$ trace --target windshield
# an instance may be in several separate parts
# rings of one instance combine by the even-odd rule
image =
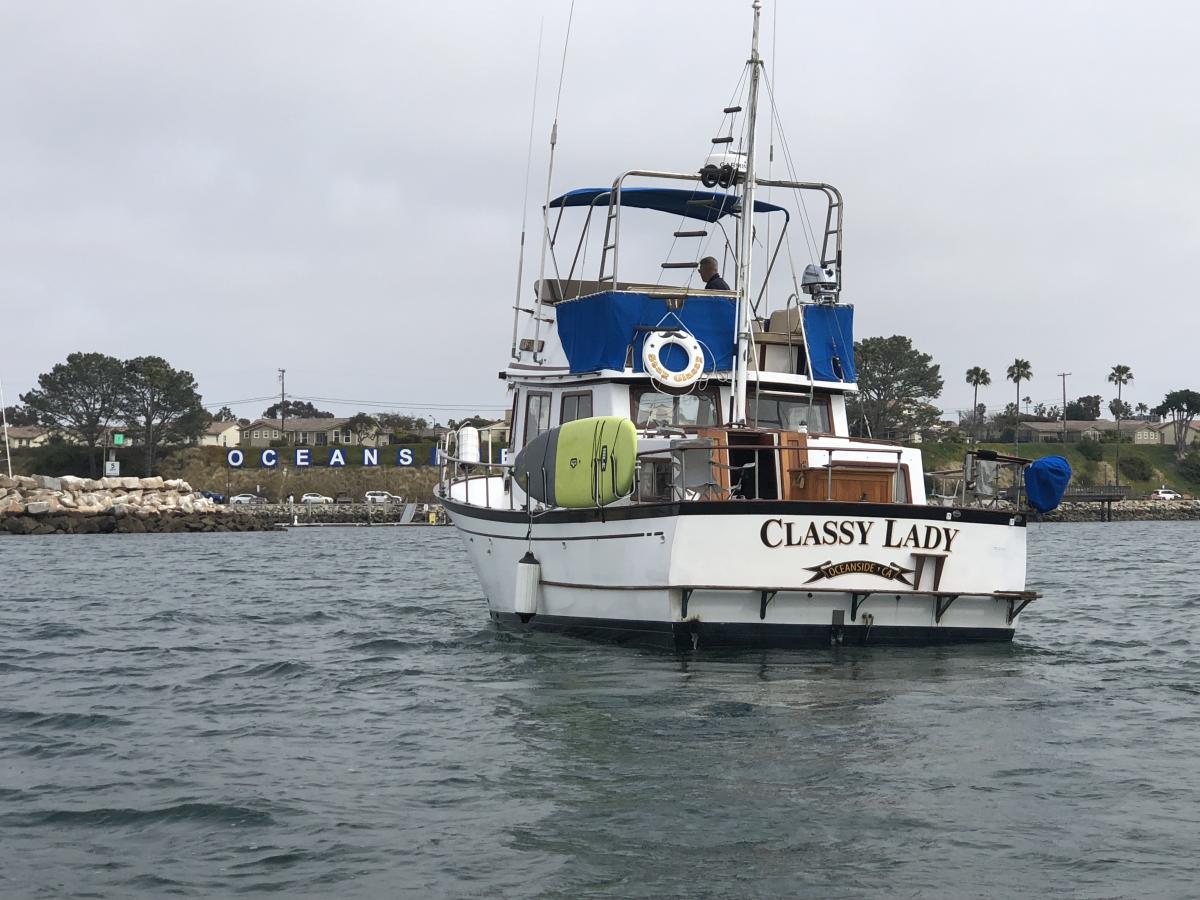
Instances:
[[[747,412],[749,421],[763,428],[775,428],[787,431],[799,431],[803,424],[807,431],[817,433],[831,433],[830,414],[828,403],[819,397],[811,401],[808,397],[762,394],[747,398]]]
[[[653,390],[643,390],[636,396],[635,421],[638,426],[710,427],[718,424],[716,395],[707,393],[678,396],[663,394]]]

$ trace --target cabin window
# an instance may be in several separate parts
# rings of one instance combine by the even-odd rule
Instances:
[[[787,431],[799,431],[804,424],[810,433],[832,433],[829,400],[818,396],[811,401],[806,397],[764,393],[747,397],[747,413],[749,421],[759,427]]]
[[[593,416],[592,394],[590,390],[582,392],[568,392],[563,394],[561,408],[560,425],[568,422]]]
[[[550,429],[551,405],[552,395],[548,393],[529,393],[527,397],[524,438],[525,445],[529,442]]]
[[[670,426],[686,428],[710,427],[719,424],[718,401],[715,390],[678,396],[661,393],[651,388],[632,391],[633,418],[638,427]]]

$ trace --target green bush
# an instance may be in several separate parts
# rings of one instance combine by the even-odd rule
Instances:
[[[1153,466],[1144,458],[1139,456],[1121,458],[1119,465],[1120,474],[1133,481],[1147,481],[1153,478],[1154,474]]]
[[[1103,459],[1103,449],[1098,442],[1085,439],[1080,442],[1078,446],[1079,453],[1086,459],[1095,462],[1099,461]]]
[[[1179,464],[1179,471],[1187,480],[1195,482],[1200,481],[1200,451],[1192,450]]]

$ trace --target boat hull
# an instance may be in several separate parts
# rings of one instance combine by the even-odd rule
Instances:
[[[445,506],[461,535],[483,587],[492,620],[503,627],[551,631],[584,637],[691,648],[821,646],[833,644],[933,644],[1012,640],[1025,585],[1025,524],[1022,516],[1004,512],[893,505],[763,501],[666,504],[549,512],[531,519],[524,513],[488,509],[444,498]],[[514,605],[517,563],[529,550],[541,566],[536,614],[518,614]]]

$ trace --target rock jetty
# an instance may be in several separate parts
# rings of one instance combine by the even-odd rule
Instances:
[[[273,530],[276,526],[268,517],[228,512],[181,480],[156,477],[141,478],[135,477],[88,479],[71,476],[0,476],[0,534],[113,533]]]

